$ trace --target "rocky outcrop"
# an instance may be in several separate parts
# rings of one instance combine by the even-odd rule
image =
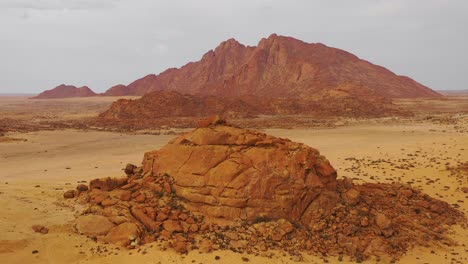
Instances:
[[[237,220],[253,220],[258,217],[273,219],[285,218],[291,221],[303,222],[308,225],[313,219],[321,217],[315,209],[321,207],[327,214],[327,208],[333,208],[337,199],[336,192],[336,172],[330,164],[318,151],[303,144],[292,142],[286,139],[277,138],[259,132],[241,129],[225,125],[199,128],[172,141],[160,150],[146,153],[143,163],[143,171],[150,175],[169,175],[174,178],[174,189],[177,195],[187,200],[187,208],[213,218],[232,221]]]
[[[347,179],[336,179],[337,173],[327,160],[317,150],[303,144],[257,132],[229,126],[224,120],[215,117],[200,123],[200,128],[176,138],[159,150],[146,153],[141,167],[129,165],[125,167],[125,177],[97,179],[91,182],[87,191],[82,187],[73,190],[78,202],[90,205],[75,222],[78,232],[97,237],[97,240],[130,248],[157,240],[162,247],[169,246],[181,254],[197,248],[203,253],[218,249],[229,249],[237,252],[256,253],[277,250],[286,251],[300,261],[302,251],[322,255],[347,255],[358,262],[371,257],[387,255],[397,258],[416,245],[427,245],[431,243],[454,244],[446,234],[450,225],[467,222],[463,214],[446,203],[403,184],[369,184],[357,185]]]
[[[79,97],[85,97],[96,96],[97,94],[93,92],[90,88],[86,86],[80,87],[79,88],[72,85],[66,85],[62,84],[50,90],[47,90],[41,93],[35,97],[32,98],[35,99],[56,99],[60,98]]]
[[[221,114],[226,117],[235,118],[240,118],[251,117],[258,113],[254,106],[250,105],[239,99],[233,98],[220,98],[212,96],[198,96],[183,94],[173,91],[157,91],[148,94],[137,100],[121,99],[113,103],[109,109],[99,115],[96,124],[101,126],[106,125],[126,126],[139,128],[151,125],[154,121],[158,122],[162,118],[186,117],[197,118],[214,115]]]
[[[263,115],[305,115],[320,119],[338,116],[356,118],[394,116],[409,114],[392,105],[391,100],[378,96],[367,95],[363,87],[360,91],[350,92],[349,87],[339,92],[330,92],[319,98],[275,98],[248,96],[240,98],[227,98],[223,97],[182,94],[175,91],[158,91],[149,93],[138,99],[121,99],[113,103],[109,109],[102,113],[90,123],[96,126],[136,130],[140,129],[155,128],[163,126],[194,127],[198,118],[213,115],[219,115],[225,118],[234,119],[242,119],[251,118]],[[185,119],[185,121],[177,121],[176,118]]]

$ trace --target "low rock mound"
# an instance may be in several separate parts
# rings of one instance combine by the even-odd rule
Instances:
[[[337,201],[336,190],[336,172],[330,164],[317,150],[300,143],[291,142],[290,140],[278,138],[259,132],[237,128],[226,125],[201,127],[170,142],[160,150],[146,153],[143,162],[143,170],[146,175],[170,175],[174,180],[173,188],[177,195],[187,200],[186,205],[190,210],[199,212],[216,220],[254,220],[257,216],[273,219],[285,218],[308,225],[312,218],[321,218],[316,208],[323,208],[327,214]]]
[[[175,139],[160,150],[146,153],[141,168],[130,164],[124,169],[127,177],[116,179],[109,178],[92,180],[88,186],[79,185],[76,190],[68,191],[66,197],[78,197],[77,201],[90,205],[77,220],[77,231],[90,236],[97,236],[98,240],[131,248],[157,240],[162,247],[171,247],[181,253],[196,249],[205,252],[218,249],[230,249],[237,252],[272,254],[264,253],[271,249],[286,251],[300,260],[301,251],[324,255],[347,255],[356,260],[362,260],[373,256],[397,258],[414,246],[435,243],[454,244],[445,234],[450,225],[466,222],[463,214],[442,201],[434,199],[409,186],[398,184],[372,184],[356,185],[346,179],[337,180],[335,171],[326,158],[320,155],[318,151],[305,145],[254,131],[241,129],[227,125],[224,121],[216,118],[206,122],[200,122],[200,127]]]
[[[60,98],[81,97],[85,97],[96,96],[97,94],[93,92],[90,88],[86,86],[80,87],[79,88],[72,85],[66,85],[62,84],[50,90],[47,90],[32,98],[33,99],[55,99]]]
[[[135,100],[127,99],[120,99],[113,103],[109,109],[99,115],[95,122],[96,126],[110,126],[134,128],[146,128],[163,124],[167,125],[175,118],[190,118],[193,120],[206,116],[221,114],[226,117],[233,118],[241,118],[252,117],[259,113],[256,109],[239,99],[235,98],[220,98],[212,96],[198,96],[180,93],[173,91],[155,91]]]
[[[358,92],[346,87],[340,90],[317,94],[315,98],[310,97],[296,98],[276,98],[247,96],[239,97],[235,96],[227,97],[208,95],[195,95],[185,94],[175,91],[166,90],[151,92],[138,99],[120,99],[113,103],[110,108],[102,113],[97,117],[88,121],[91,126],[133,130],[155,128],[159,128],[163,126],[182,127],[194,127],[198,118],[213,115],[220,115],[226,118],[242,120],[244,122],[249,119],[262,116],[275,116],[292,115],[297,117],[304,115],[319,119],[324,119],[337,117],[360,118],[395,116],[407,116],[412,114],[402,110],[392,103],[390,99],[374,95],[364,88]]]

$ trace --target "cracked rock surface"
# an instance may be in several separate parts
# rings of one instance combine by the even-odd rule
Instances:
[[[320,207],[327,209],[332,208],[336,202],[336,172],[325,157],[321,156],[319,151],[303,144],[257,132],[224,125],[216,125],[197,129],[172,141],[160,150],[146,153],[143,163],[143,172],[150,175],[167,174],[174,178],[174,189],[178,196],[186,199],[187,208],[202,213],[213,220],[253,220],[259,216],[273,219],[285,218],[307,224],[320,216],[313,208]],[[328,199],[319,199],[322,195]]]

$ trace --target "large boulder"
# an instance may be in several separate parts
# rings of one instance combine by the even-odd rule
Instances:
[[[79,233],[84,234],[90,236],[95,236],[106,235],[115,225],[107,218],[103,216],[99,215],[82,215],[77,218],[75,222],[76,222],[76,227]]]
[[[186,206],[193,211],[197,211],[214,220],[254,220],[258,218],[278,219],[282,218],[307,224],[330,212],[335,205],[338,198],[336,190],[336,172],[325,157],[321,156],[318,150],[305,145],[255,131],[242,129],[223,124],[215,124],[198,128],[173,140],[159,150],[146,153],[143,162],[144,175],[168,175],[174,178],[174,189],[177,195],[186,199]]]
[[[105,238],[105,242],[116,244],[122,246],[127,246],[134,241],[138,241],[136,240],[139,239],[141,233],[141,229],[134,223],[130,222],[125,222],[121,224],[112,228],[107,234]]]

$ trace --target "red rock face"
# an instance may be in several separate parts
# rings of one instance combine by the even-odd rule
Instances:
[[[302,222],[307,225],[312,221],[322,216],[316,208],[319,207],[326,211],[334,206],[338,198],[336,194],[336,172],[325,157],[321,156],[318,151],[305,145],[254,131],[223,125],[218,125],[199,128],[174,140],[160,150],[146,153],[143,163],[143,172],[150,175],[171,175],[175,181],[173,186],[177,195],[187,200],[188,208],[215,219],[226,220],[254,220],[259,217],[275,219],[284,218]]]
[[[85,97],[96,96],[97,94],[92,91],[89,87],[85,86],[77,88],[77,87],[70,85],[65,85],[63,84],[58,86],[53,89],[45,91],[41,93],[37,96],[32,98],[35,99],[50,99],[59,98],[80,97]]]
[[[130,94],[140,95],[157,90],[175,90],[183,93],[222,96],[258,96],[276,98],[320,98],[334,92],[340,92],[345,88],[349,92],[359,92],[361,87],[368,95],[392,98],[437,97],[441,95],[407,77],[397,75],[382,67],[360,59],[354,55],[345,51],[320,44],[307,43],[293,38],[273,35],[266,39],[262,39],[256,47],[245,46],[232,39],[222,42],[217,48],[206,53],[200,61],[187,64],[179,69],[169,69],[158,75],[148,75],[128,85]]]

